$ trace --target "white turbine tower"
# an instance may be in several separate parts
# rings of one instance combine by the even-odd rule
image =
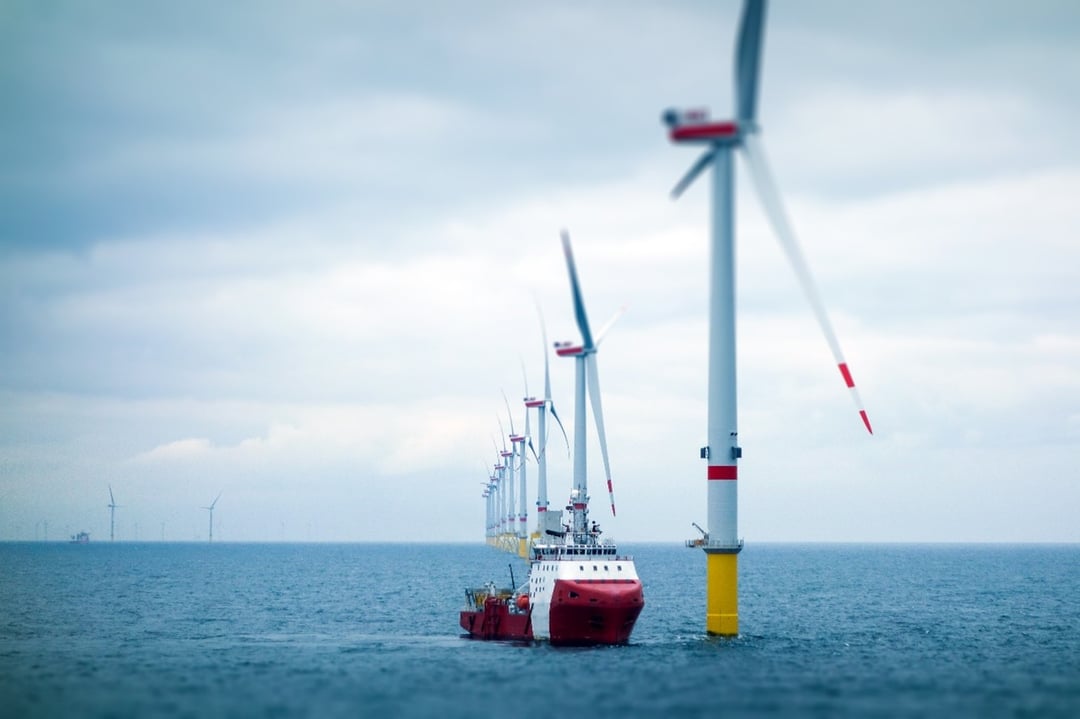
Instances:
[[[573,487],[570,506],[573,518],[572,530],[575,542],[585,543],[587,539],[587,509],[588,503],[586,453],[586,392],[590,399],[605,471],[612,515],[616,516],[612,482],[605,434],[596,357],[599,343],[604,333],[611,325],[621,312],[607,324],[595,340],[591,332],[582,297],[568,233],[564,230],[561,236],[564,253],[566,259],[576,320],[583,339],[580,344],[568,343],[555,343],[556,354],[561,357],[574,357],[576,374],[575,390],[574,449]]]
[[[110,510],[110,542],[114,541],[115,537],[115,510],[121,506],[115,503],[113,492],[110,485],[108,486],[110,497],[110,503],[107,505]]]
[[[209,510],[209,542],[213,542],[213,512],[217,502],[221,495],[221,491],[219,494],[213,501],[210,505],[202,508]]]
[[[707,168],[712,168],[713,181],[707,446],[701,449],[701,457],[708,460],[708,531],[703,539],[687,543],[703,547],[707,555],[706,630],[711,634],[732,636],[738,634],[737,581],[737,555],[742,546],[737,534],[737,461],[741,456],[737,433],[734,242],[734,150],[741,149],[764,209],[822,329],[844,381],[851,392],[866,430],[873,432],[834,333],[783,208],[760,145],[756,111],[762,34],[766,7],[766,0],[746,0],[741,17],[735,60],[735,121],[712,122],[705,110],[665,111],[664,116],[672,142],[706,145],[706,149],[671,192],[675,199]]]

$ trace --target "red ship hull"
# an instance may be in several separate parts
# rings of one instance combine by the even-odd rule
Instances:
[[[549,622],[549,641],[554,645],[626,644],[629,640],[636,621],[644,606],[643,590],[639,580],[563,580],[556,581],[550,609]]]
[[[638,580],[558,580],[555,584],[549,611],[549,640],[553,645],[568,646],[613,645],[627,643],[644,604],[642,586]],[[531,609],[527,609],[527,601],[519,605],[505,595],[484,597],[481,608],[460,611],[460,625],[472,638],[488,640],[515,641],[530,641],[534,639]]]
[[[460,625],[471,637],[485,640],[528,641],[533,639],[530,612],[511,611],[511,604],[504,598],[488,596],[484,601],[481,609],[460,611]]]

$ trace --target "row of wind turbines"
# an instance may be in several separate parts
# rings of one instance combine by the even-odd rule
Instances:
[[[580,342],[561,342],[554,345],[557,356],[574,358],[575,362],[575,390],[573,460],[573,482],[566,509],[572,513],[568,524],[563,524],[563,510],[551,510],[547,482],[548,434],[547,415],[549,411],[561,430],[569,451],[569,441],[552,399],[547,334],[542,315],[540,321],[544,355],[544,397],[529,396],[526,383],[524,435],[515,433],[511,405],[506,401],[511,428],[508,447],[504,438],[502,449],[495,443],[497,458],[482,495],[486,505],[486,535],[488,543],[526,558],[532,543],[549,535],[563,535],[569,532],[576,537],[584,536],[590,529],[587,525],[588,494],[586,464],[587,427],[586,417],[586,393],[590,402],[603,462],[612,515],[616,513],[604,422],[596,357],[601,340],[625,309],[620,309],[594,337],[585,308],[569,235],[564,229],[561,235],[562,246],[567,266],[576,321],[582,337]],[[528,450],[532,452],[538,471],[535,526],[528,527]],[[539,448],[532,443],[530,410],[536,410]]]
[[[116,510],[123,507],[117,504],[111,485],[108,485],[109,497],[109,503],[107,506],[110,511],[110,534],[109,538],[110,542],[115,541],[115,522]],[[220,492],[209,505],[199,507],[209,511],[209,528],[208,541],[213,542],[213,530],[214,526],[213,517],[213,513],[217,503],[220,498],[222,493]]]
[[[743,455],[738,440],[736,377],[735,246],[735,187],[734,154],[741,152],[763,209],[807,299],[868,433],[874,432],[787,215],[764,153],[757,109],[766,0],[745,0],[740,18],[734,61],[734,120],[712,121],[706,109],[666,110],[662,116],[672,143],[704,145],[704,151],[670,192],[676,200],[708,169],[712,173],[707,413],[707,443],[698,453],[707,463],[707,529],[686,544],[706,553],[706,631],[711,635],[734,636],[738,634],[737,558],[743,546],[737,527],[737,494],[738,462]],[[557,512],[548,511],[544,441],[538,454],[539,478],[536,525],[531,535],[527,531],[524,437],[510,435],[512,450],[503,449],[485,488],[489,542],[525,554],[528,540],[562,524]],[[576,359],[574,442],[574,484],[568,509],[574,509],[575,533],[587,529],[576,525],[588,500],[585,473],[585,399],[587,386],[600,444],[613,514],[614,506],[596,364],[597,347],[604,332],[592,337],[567,234],[562,234],[577,322],[583,340],[578,344],[556,345],[556,354]],[[545,398],[525,398],[526,408],[537,408],[541,437],[545,437],[544,412],[552,406],[545,346]],[[518,518],[514,517],[514,469],[519,473],[521,498]]]

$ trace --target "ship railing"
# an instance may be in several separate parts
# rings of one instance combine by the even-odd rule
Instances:
[[[615,546],[571,545],[534,545],[532,555],[534,559],[554,559],[558,560],[567,559],[602,558],[607,561],[632,561],[632,555],[622,555],[615,552]]]

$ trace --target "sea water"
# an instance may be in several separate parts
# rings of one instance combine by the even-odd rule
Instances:
[[[703,553],[664,543],[620,547],[635,556],[647,603],[628,646],[576,649],[464,639],[457,621],[467,587],[525,578],[526,563],[482,544],[194,544],[93,542],[87,545],[32,543],[0,544],[0,716],[7,717],[552,717],[883,716],[1080,717],[1080,546],[908,545],[748,545],[740,557],[740,637],[706,637]]]

